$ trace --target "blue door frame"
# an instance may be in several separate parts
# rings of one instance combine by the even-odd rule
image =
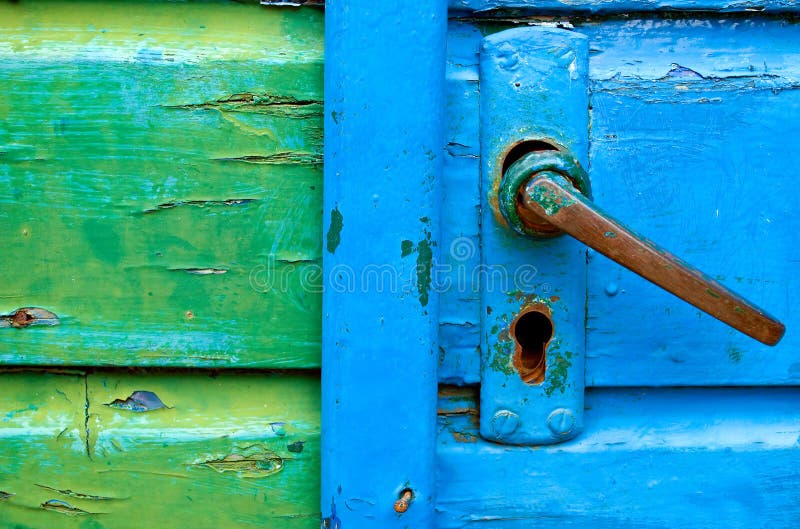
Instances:
[[[480,440],[476,426],[479,355],[474,352],[481,320],[469,312],[462,322],[457,301],[437,283],[435,263],[447,263],[460,242],[473,242],[468,258],[480,263],[474,202],[479,193],[477,176],[443,197],[442,185],[456,181],[446,174],[449,150],[478,167],[477,120],[478,79],[470,77],[472,93],[454,94],[463,86],[446,80],[445,65],[456,54],[465,64],[475,57],[481,29],[446,21],[450,16],[503,7],[541,10],[549,15],[579,12],[590,16],[671,9],[725,11],[742,17],[752,5],[711,0],[662,3],[617,1],[595,2],[453,0],[403,3],[334,0],[326,3],[324,251],[321,508],[324,528],[528,527],[553,524],[568,527],[703,527],[724,524],[745,527],[791,527],[800,517],[800,503],[793,492],[799,480],[794,470],[800,463],[800,418],[797,388],[768,387],[798,385],[792,370],[792,317],[774,289],[755,290],[779,305],[777,315],[787,318],[789,342],[758,374],[742,367],[769,354],[758,348],[742,357],[739,344],[732,348],[730,362],[716,366],[680,352],[726,340],[740,344],[717,327],[687,328],[673,352],[657,352],[641,322],[644,306],[665,306],[664,297],[634,284],[637,295],[617,296],[619,271],[589,252],[590,270],[602,285],[589,285],[590,304],[619,313],[619,327],[637,338],[606,337],[608,329],[587,328],[587,433],[569,444],[540,448],[511,448]],[[615,77],[589,80],[597,102],[609,105],[629,87]],[[776,210],[798,196],[785,177],[778,181],[771,203]],[[780,237],[775,277],[790,277],[792,254]],[[776,90],[793,90],[800,74],[788,67],[763,79],[780,78]],[[771,1],[757,7],[775,18],[798,9],[795,2]],[[591,38],[607,40],[626,23],[620,18],[606,28],[605,23],[590,27]],[[683,85],[673,92],[679,120],[693,120]],[[606,143],[616,141],[614,117],[591,123]],[[591,161],[598,173],[618,174],[612,154]],[[698,82],[697,92],[728,90],[710,75]],[[641,344],[645,359],[634,366],[627,355],[630,343]],[[710,47],[728,45],[731,29],[707,39]],[[625,183],[609,178],[600,189],[600,200]],[[462,333],[464,347],[452,354],[458,343],[444,326]],[[677,65],[664,76],[700,74]],[[465,119],[458,132],[446,130],[456,114]],[[449,388],[437,397],[438,383],[452,382],[467,388]],[[781,100],[793,116],[800,104],[786,97]],[[672,317],[682,325],[696,314],[687,312]],[[647,79],[640,82],[642,91],[661,89]],[[458,237],[451,224],[463,223],[465,237]],[[455,75],[470,75],[469,66],[459,65]],[[743,31],[769,33],[755,23]],[[780,121],[781,110],[760,110]],[[630,208],[634,199],[625,195],[619,203]],[[752,387],[700,389],[714,385]],[[791,282],[787,300],[797,291]]]
[[[406,3],[338,0],[326,4],[325,136],[323,272],[326,284],[323,301],[322,513],[328,527],[433,527],[437,375],[438,294],[432,286],[431,269],[439,247],[439,190],[442,161],[445,47],[447,8],[444,0]],[[393,507],[405,489],[413,490],[412,507],[401,515]]]

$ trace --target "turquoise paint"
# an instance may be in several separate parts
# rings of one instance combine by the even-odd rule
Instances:
[[[579,434],[582,427],[586,320],[581,309],[586,303],[586,247],[569,237],[537,238],[521,234],[515,208],[520,183],[531,180],[535,195],[536,172],[559,178],[559,174],[581,173],[579,180],[586,182],[580,167],[587,165],[588,143],[588,39],[582,35],[561,29],[537,27],[506,30],[485,38],[480,46],[480,130],[482,199],[481,238],[481,265],[495,273],[486,274],[481,285],[481,312],[482,339],[480,433],[486,439],[510,444],[531,445],[557,443]],[[524,310],[547,310],[553,334],[545,353],[545,369],[542,383],[527,382],[508,360],[519,347],[511,332],[511,324]],[[505,153],[524,140],[547,140],[565,150],[555,153],[548,151],[525,154],[502,174]],[[555,410],[566,410],[574,422],[566,432],[551,427],[551,417]],[[569,205],[540,192],[538,199],[548,215]],[[510,413],[518,417],[519,425],[512,432],[498,426],[498,418]],[[495,278],[507,277],[506,285],[498,285]]]
[[[556,12],[560,14],[582,13],[601,14],[622,14],[632,12],[685,11],[720,11],[738,13],[745,12],[789,13],[798,11],[798,4],[793,0],[626,0],[469,0],[449,0],[448,4],[451,10],[467,12],[476,11],[484,13],[491,10],[514,9],[520,10],[524,9],[548,13]]]
[[[324,276],[347,269],[357,278],[379,266],[402,274],[403,285],[356,284],[356,292],[326,288],[323,299],[323,342],[322,381],[323,413],[321,510],[325,527],[347,529],[433,527],[436,480],[434,475],[435,441],[438,293],[432,286],[430,276],[438,251],[441,197],[438,186],[442,168],[441,149],[443,134],[446,9],[444,0],[404,3],[338,0],[326,3],[325,148],[324,212],[337,208],[347,224],[347,236],[342,236],[335,253],[327,252],[323,258]],[[407,511],[399,515],[393,507],[405,487],[412,488],[414,497]],[[333,219],[325,219],[325,231],[334,226]]]
[[[800,367],[793,351],[800,350],[800,335],[791,331],[800,323],[789,299],[800,287],[794,206],[800,199],[792,175],[800,160],[794,139],[800,136],[800,27],[777,16],[720,17],[700,18],[682,14],[673,20],[654,18],[615,20],[570,19],[576,30],[588,36],[593,53],[589,62],[591,117],[589,162],[595,203],[649,237],[707,269],[735,278],[737,291],[765,307],[787,324],[788,334],[777,348],[768,348],[736,333],[591,251],[588,262],[587,345],[586,382],[590,385],[796,385],[800,380]],[[474,184],[480,171],[478,62],[481,32],[469,21],[451,21],[448,50],[448,133],[443,184],[453,202],[445,202],[442,244],[447,249],[453,242],[479,249],[478,218],[470,213],[480,195]],[[445,353],[438,373],[442,381],[464,383],[480,381],[479,324],[484,310],[476,300],[477,293],[443,292],[441,298],[440,345]],[[677,63],[698,73],[701,77],[668,76]],[[728,359],[729,345],[744,353],[739,365]],[[488,24],[489,34],[507,28],[507,23]],[[450,277],[455,282],[460,261],[450,259],[454,272]]]

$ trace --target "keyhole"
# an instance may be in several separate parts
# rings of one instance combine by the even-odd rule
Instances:
[[[553,325],[549,315],[549,310],[544,309],[532,309],[520,314],[511,326],[510,333],[516,343],[513,363],[523,381],[530,384],[539,384],[544,381],[546,368],[546,349],[553,335]]]

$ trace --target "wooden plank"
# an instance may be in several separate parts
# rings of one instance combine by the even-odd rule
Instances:
[[[59,316],[60,326],[2,330],[0,361],[8,363],[205,366],[318,367],[320,290],[307,279],[319,270],[322,130],[322,14],[314,9],[268,10],[254,5],[208,4],[197,6],[135,2],[103,11],[91,3],[44,3],[0,6],[0,87],[6,95],[0,105],[0,217],[7,228],[0,237],[2,274],[0,313],[9,314],[21,307],[43,307]]]
[[[477,527],[520,528],[557,527],[689,528],[700,527],[793,527],[800,513],[796,492],[800,479],[796,464],[800,423],[796,404],[800,394],[796,388],[720,389],[604,389],[587,391],[585,432],[574,440],[548,447],[510,447],[487,442],[478,437],[476,399],[477,390],[447,388],[439,409],[437,526],[443,529]]]
[[[84,527],[114,527],[171,526],[179,518],[181,525],[200,527],[240,527],[305,528],[318,526],[319,470],[319,382],[317,377],[298,375],[283,376],[228,374],[218,376],[193,373],[119,375],[110,372],[85,375],[49,375],[41,373],[0,374],[4,390],[0,398],[0,432],[5,448],[0,459],[0,490],[14,495],[0,501],[0,526]]]
[[[785,13],[796,12],[799,6],[795,0],[634,0],[449,0],[450,9],[457,12],[478,12],[482,15],[493,10],[525,10],[543,13],[586,13],[597,14],[641,12],[702,11],[730,13],[745,12]]]
[[[434,479],[436,352],[438,324],[438,295],[431,273],[439,255],[441,148],[444,131],[444,66],[447,10],[444,0],[404,4],[401,9],[392,2],[338,0],[328,3],[326,12],[325,129],[325,276],[328,280],[323,307],[323,428],[322,503],[323,527],[354,529],[424,527],[433,526],[435,486]],[[409,491],[413,499],[410,505],[401,501]]]
[[[759,385],[796,384],[800,373],[794,352],[800,347],[800,338],[790,330],[798,324],[790,301],[800,285],[793,205],[800,197],[791,175],[800,161],[793,142],[800,132],[800,56],[800,30],[777,19],[754,17],[750,19],[589,21],[572,20],[576,29],[590,37],[591,124],[590,176],[596,203],[628,225],[667,248],[782,320],[790,331],[778,346],[770,349],[734,332],[597,254],[590,257],[586,383],[597,386],[666,385]],[[473,117],[477,112],[477,51],[482,34],[508,27],[502,24],[480,27],[453,21],[450,30],[448,77],[448,119],[452,129],[444,174],[445,188],[478,178],[478,131]],[[469,332],[452,332],[454,324],[466,329],[479,328],[481,315],[475,301],[461,301],[473,295],[475,290],[452,288],[442,293],[441,378],[455,383],[478,382],[477,339]],[[455,242],[477,249],[477,217],[471,213],[477,195],[459,196],[463,214],[456,223],[443,223],[443,247],[455,252]],[[450,284],[457,285],[458,272],[470,278],[470,266],[453,268]]]

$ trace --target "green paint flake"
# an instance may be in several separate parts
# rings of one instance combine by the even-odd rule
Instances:
[[[401,257],[406,257],[411,254],[412,254],[414,250],[414,246],[412,241],[408,240],[403,240],[401,243]]]
[[[720,298],[719,294],[718,294],[710,289],[706,289],[706,293],[712,297],[716,299],[718,299]]]
[[[541,206],[547,216],[553,215],[559,212],[562,208],[570,206],[576,203],[576,201],[559,196],[558,194],[551,190],[541,186],[534,186],[530,193],[530,197]]]
[[[557,390],[563,394],[566,390],[567,384],[568,371],[572,364],[571,359],[574,353],[570,352],[566,352],[562,355],[557,353],[552,353],[550,364],[547,369],[547,378],[549,383],[544,390],[547,396],[551,396]],[[553,347],[549,347],[548,352],[552,351]]]
[[[431,280],[432,262],[433,258],[431,238],[430,232],[426,231],[426,239],[421,240],[418,244],[417,249],[418,256],[416,269],[417,273],[417,286],[419,294],[419,300],[422,307],[427,306],[429,299],[429,292],[431,284]]]
[[[341,241],[341,233],[343,226],[343,217],[338,208],[334,208],[331,212],[331,217],[329,229],[327,235],[327,244],[326,248],[329,253],[334,254]]]
[[[493,354],[491,359],[490,366],[494,371],[503,373],[506,375],[512,375],[516,372],[511,361],[511,355],[506,344],[497,341],[493,347]]]
[[[734,363],[738,363],[742,360],[743,356],[742,351],[735,347],[731,346],[728,349],[728,356],[730,360]]]
[[[604,233],[604,236],[607,238],[616,238],[616,233],[612,231],[608,231]]]

